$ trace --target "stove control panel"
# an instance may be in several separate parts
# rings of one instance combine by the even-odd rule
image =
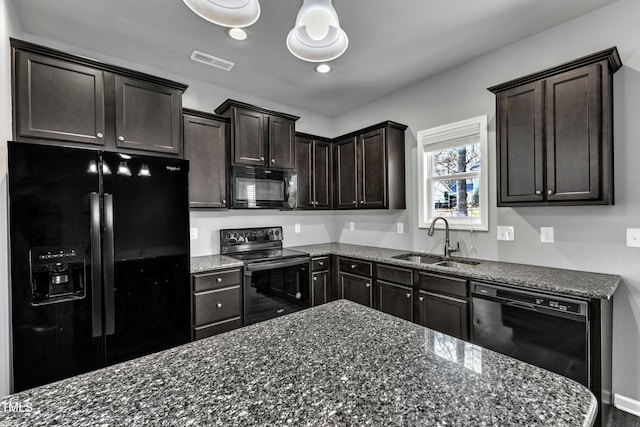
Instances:
[[[232,229],[226,229],[220,230],[220,237],[221,253],[226,253],[225,248],[237,246],[246,246],[250,247],[256,245],[262,245],[268,243],[276,243],[281,244],[283,237],[282,227],[267,227],[265,228],[254,228]]]

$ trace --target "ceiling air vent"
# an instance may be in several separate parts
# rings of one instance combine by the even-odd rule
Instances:
[[[207,65],[229,71],[233,68],[235,64],[229,61],[201,52],[195,49],[191,54],[190,59]]]

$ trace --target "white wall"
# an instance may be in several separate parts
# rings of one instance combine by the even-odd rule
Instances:
[[[7,221],[7,146],[6,141],[11,139],[12,134],[11,105],[11,69],[9,37],[22,37],[22,31],[13,4],[10,0],[2,0],[0,4],[0,58],[2,58],[0,69],[0,396],[8,394],[10,389],[10,337],[9,270],[8,265],[9,255]]]
[[[476,59],[449,71],[336,118],[335,131],[340,134],[387,118],[409,125],[406,135],[407,180],[410,184],[407,194],[407,211],[403,213],[342,214],[335,216],[341,242],[373,244],[434,252],[442,251],[443,235],[437,232],[435,237],[427,237],[426,230],[417,228],[416,183],[416,131],[484,114],[489,116],[489,160],[482,165],[490,169],[490,232],[452,232],[452,240],[461,242],[463,254],[482,258],[618,274],[623,277],[623,282],[614,297],[614,313],[613,392],[640,401],[640,250],[625,247],[625,231],[627,227],[640,228],[640,143],[640,27],[636,19],[640,16],[640,3],[636,0],[621,0],[604,8]],[[614,77],[614,109],[616,206],[497,208],[495,190],[495,97],[486,88],[523,75],[563,63],[612,46],[618,47],[624,66]],[[496,242],[496,224],[515,226],[515,242]],[[540,226],[554,227],[556,243],[552,245],[539,243]],[[406,236],[395,234],[396,221],[405,221]],[[355,221],[356,232],[350,232],[346,226],[349,221]],[[469,251],[473,244],[475,253]]]

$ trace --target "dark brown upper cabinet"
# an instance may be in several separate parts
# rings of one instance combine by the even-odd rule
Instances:
[[[299,117],[273,111],[229,99],[222,104],[214,112],[231,119],[231,145],[231,162],[235,165],[244,165],[265,167],[279,169],[295,169],[295,122]]]
[[[184,127],[184,142],[185,158],[190,161],[189,176],[189,199],[191,208],[227,208],[227,190],[228,158],[227,154],[228,136],[228,118],[189,109],[183,109]]]
[[[496,94],[497,164],[498,206],[573,205],[614,204],[613,150],[613,75],[622,65],[616,47],[553,68],[517,79],[487,89]]]
[[[296,167],[298,183],[297,193],[298,203],[298,208],[303,209],[328,209],[332,208],[333,191],[332,180],[332,174],[333,164],[332,160],[333,145],[328,139],[316,136],[299,133],[296,136]]]
[[[13,136],[16,141],[100,147],[109,151],[132,152],[150,152],[163,155],[182,156],[182,94],[188,86],[182,84],[119,67],[84,58],[23,41],[11,39],[13,66],[13,105],[14,117]]]
[[[404,133],[406,126],[395,122],[387,121],[350,134],[336,138],[336,173],[335,188],[336,208],[341,209],[368,208],[405,209],[405,198]]]

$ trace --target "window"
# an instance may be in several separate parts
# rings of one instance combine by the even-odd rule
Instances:
[[[418,157],[419,199],[419,224],[420,228],[428,228],[435,217],[441,216],[447,218],[451,229],[474,230],[488,230],[487,161],[487,115],[417,132]]]

